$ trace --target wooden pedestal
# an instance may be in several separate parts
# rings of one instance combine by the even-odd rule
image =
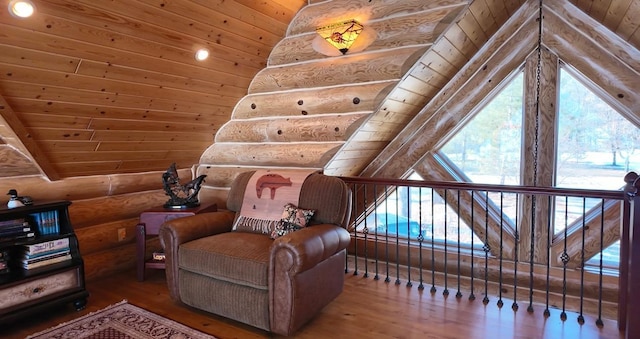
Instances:
[[[157,236],[161,225],[166,221],[182,217],[191,216],[200,213],[213,212],[217,211],[217,204],[203,205],[193,208],[179,209],[175,209],[159,207],[143,211],[140,215],[140,219],[136,229],[137,261],[137,277],[139,281],[144,281],[145,271],[147,268],[152,269],[165,269],[165,264],[163,260],[147,259],[146,250],[146,242],[149,237]]]

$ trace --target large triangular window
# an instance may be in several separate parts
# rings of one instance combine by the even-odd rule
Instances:
[[[518,72],[493,98],[440,149],[440,154],[445,156],[458,177],[469,182],[510,185],[520,185],[520,170],[522,146],[523,104],[523,72]],[[502,197],[502,210],[512,221],[515,217],[517,209],[514,195]],[[500,193],[489,193],[489,197],[495,205],[499,205]]]
[[[522,147],[523,91],[523,72],[517,72],[500,90],[473,115],[471,119],[462,124],[453,137],[442,146],[439,153],[449,169],[457,177],[469,182],[516,185],[520,184],[520,163]],[[381,201],[360,225],[360,230],[366,222],[368,232],[381,236],[392,236],[414,240],[418,239],[420,235],[425,239],[465,245],[482,246],[483,242],[456,212],[456,207],[445,203],[444,194],[458,194],[454,191],[448,192],[437,192],[431,189],[400,187],[384,195]],[[504,227],[515,229],[514,221],[518,208],[515,195],[502,195],[497,192],[487,192],[487,196],[479,196],[478,199],[486,200],[493,210],[504,212]],[[414,180],[424,180],[416,172],[408,178]]]
[[[630,171],[638,171],[640,167],[640,129],[632,124],[581,82],[565,68],[560,70],[559,104],[556,161],[556,186],[567,188],[618,190],[624,185],[622,178]],[[582,198],[570,198],[565,201],[556,201],[555,214],[554,233],[558,234],[574,221],[582,215]],[[592,209],[602,202],[598,199],[586,199],[586,210]]]

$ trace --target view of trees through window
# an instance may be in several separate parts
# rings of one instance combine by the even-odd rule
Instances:
[[[621,115],[565,69],[561,68],[559,88],[559,109],[557,122],[555,183],[557,187],[572,188],[618,190],[624,185],[623,178],[628,171],[640,171],[640,129]],[[522,154],[523,108],[523,72],[519,72],[449,140],[440,148],[439,153],[449,164],[457,176],[469,182],[510,185],[520,185],[520,167]],[[368,225],[375,225],[375,233],[416,239],[420,233],[426,238],[432,237],[436,240],[450,240],[467,244],[481,245],[481,241],[444,201],[442,197],[430,189],[422,189],[402,187],[389,195],[367,219]],[[555,202],[554,234],[558,234],[583,214],[583,198],[570,198]],[[603,261],[613,266],[619,261],[619,241],[602,252]],[[502,196],[503,209],[511,224],[517,209],[514,197]],[[500,206],[500,193],[489,193],[489,198],[495,205]],[[586,210],[597,207],[599,200],[586,199]],[[597,255],[587,263],[599,265],[601,256]],[[415,172],[409,179],[422,180]]]
[[[556,162],[556,187],[618,190],[624,185],[623,178],[627,172],[640,170],[640,128],[636,127],[590,90],[568,71],[562,67],[560,75],[559,102]],[[565,201],[556,201],[555,211],[556,218],[554,233],[561,233],[569,223],[582,216],[582,198],[572,198]],[[604,261],[617,264],[619,256],[619,241],[603,251]],[[586,199],[587,210],[595,207],[601,202],[596,199]],[[599,262],[599,255],[589,261],[593,263]]]
[[[440,150],[452,162],[456,165],[461,172],[473,182],[514,185],[520,184],[520,164],[522,143],[523,75],[522,71],[513,79],[450,140]]]

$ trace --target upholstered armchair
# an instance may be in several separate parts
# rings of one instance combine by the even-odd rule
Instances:
[[[307,226],[274,238],[274,232],[248,232],[237,229],[245,194],[257,190],[249,184],[254,172],[241,173],[233,182],[228,195],[226,209],[168,221],[161,226],[159,236],[166,255],[166,276],[170,294],[174,301],[281,335],[291,335],[311,319],[343,291],[346,248],[351,240],[346,228],[351,210],[351,192],[344,182],[337,178],[317,173],[310,174],[302,181],[298,201],[291,201],[297,208],[314,211]],[[261,199],[269,199],[269,188],[272,195],[278,187],[267,187]]]

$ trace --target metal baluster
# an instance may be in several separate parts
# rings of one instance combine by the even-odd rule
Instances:
[[[389,270],[389,244],[388,223],[388,213],[387,215],[388,207],[388,192],[389,186],[385,185],[385,238],[385,253],[386,277],[384,281],[388,283],[389,281],[390,283]]]
[[[519,215],[517,206],[519,206],[519,197],[520,195],[516,193],[515,196],[515,207],[516,205],[515,214],[515,222],[514,226],[515,230],[514,239],[515,237],[514,254],[514,277],[513,302],[511,307],[513,311],[517,311],[519,307],[517,303],[518,276],[519,249],[519,237],[518,226],[519,228],[518,219]]]
[[[400,284],[400,274],[399,259],[400,255],[399,250],[400,250],[399,237],[399,231],[400,227],[399,220],[399,204],[400,196],[399,187],[397,186],[395,187],[396,199],[396,207],[395,222],[396,228],[395,237],[396,261],[395,259],[396,265],[396,277],[395,284],[398,285]]]
[[[551,207],[553,198],[550,196],[547,197],[548,201],[548,214],[547,237],[547,247],[546,276],[546,296],[545,309],[543,313],[545,317],[550,317],[549,302],[549,296],[550,274],[550,256],[549,249],[551,245],[551,238],[554,230],[552,221],[553,219],[551,213],[552,209]]]
[[[599,285],[598,308],[598,317],[595,324],[599,327],[602,327],[604,324],[602,318],[602,297],[603,287],[602,289],[603,281],[603,255],[602,251],[604,250],[604,232],[605,210],[605,201],[603,198],[601,201],[601,209],[600,214],[601,218],[600,233],[600,250],[599,273]]]
[[[531,215],[530,238],[530,250],[529,259],[530,263],[529,280],[529,304],[527,310],[530,314],[534,311],[533,306],[533,297],[534,289],[533,285],[534,281],[534,259],[535,237],[535,222],[536,200],[536,195],[532,193],[531,198]]]
[[[460,205],[460,190],[457,190],[457,228],[458,226],[457,235],[457,243],[458,247],[457,254],[458,254],[457,261],[457,289],[456,298],[461,298],[462,294],[460,290],[461,282],[461,277],[460,273],[461,267],[461,247],[460,242],[461,244],[460,231],[461,226]]]
[[[580,284],[580,298],[579,315],[577,319],[578,323],[582,325],[585,321],[583,314],[584,298],[584,269],[586,260],[585,259],[585,235],[586,229],[585,231],[586,217],[586,199],[584,196],[582,199],[582,229],[581,249]]]
[[[363,209],[361,210],[365,211],[364,227],[363,231],[364,235],[364,258],[365,272],[363,276],[365,278],[369,277],[368,260],[369,262],[368,253],[368,235],[369,231],[367,223],[366,213],[367,207],[367,185],[363,183]]]
[[[434,188],[431,188],[431,225],[432,223],[431,232],[431,267],[432,285],[430,291],[433,295],[436,291],[435,282],[435,243],[434,239],[435,235],[435,216],[434,218],[435,213],[434,208],[435,202],[434,198],[435,198]]]
[[[411,187],[407,186],[407,228],[408,232],[407,241],[407,279],[406,287],[412,287],[411,276],[411,248],[410,244],[411,240],[411,229],[410,231],[411,224],[410,220],[411,212]]]
[[[488,237],[489,229],[488,231],[489,210],[488,206],[489,198],[489,192],[485,190],[485,237],[484,242],[483,249],[485,253],[485,263],[484,282],[485,288],[483,302],[485,305],[489,303],[488,292],[488,256],[491,249],[488,241]]]
[[[379,253],[378,249],[379,241],[379,236],[377,227],[378,223],[378,215],[377,211],[378,203],[377,184],[374,184],[373,188],[374,192],[374,208],[372,213],[374,214],[374,226],[375,232],[374,230],[375,236],[374,248],[375,264],[375,271],[374,280],[379,280]]]
[[[418,238],[419,248],[419,284],[418,288],[420,291],[424,290],[423,269],[423,245],[424,237],[422,229],[422,187],[418,187],[418,193],[419,199],[418,203],[419,211],[419,222],[420,226]]]
[[[447,267],[448,259],[448,255],[447,226],[448,222],[447,211],[448,202],[447,197],[447,191],[445,188],[444,193],[444,287],[443,294],[445,297],[449,295],[448,284],[448,271]]]
[[[565,226],[563,234],[564,235],[563,248],[563,252],[561,255],[561,260],[563,264],[563,277],[562,284],[563,282],[562,291],[562,311],[560,315],[561,320],[565,321],[567,319],[566,308],[566,273],[567,265],[569,261],[569,257],[567,253],[567,248],[568,226],[569,226],[568,222],[568,218],[569,200],[568,196],[565,196]]]
[[[474,279],[475,275],[474,266],[475,257],[474,252],[474,233],[475,235],[474,228],[475,225],[474,220],[474,211],[475,199],[474,197],[475,191],[471,191],[471,228],[472,232],[471,237],[471,256],[470,260],[471,268],[470,276],[471,280],[470,285],[470,290],[469,301],[475,300],[474,287]]]
[[[354,233],[356,241],[354,241],[354,250],[355,254],[354,261],[354,270],[353,275],[356,276],[359,274],[358,271],[358,248],[357,243],[358,245],[357,236],[357,227],[354,227]],[[352,219],[350,220],[356,220],[357,203],[358,199],[357,198],[358,194],[353,194],[353,205],[354,207],[351,212],[352,214]],[[354,191],[352,192],[357,192],[357,184],[354,184]]]
[[[501,309],[504,304],[502,299],[503,279],[503,227],[504,229],[503,220],[504,211],[503,198],[503,193],[501,190],[500,195],[500,237],[499,260],[499,299],[496,305]]]

